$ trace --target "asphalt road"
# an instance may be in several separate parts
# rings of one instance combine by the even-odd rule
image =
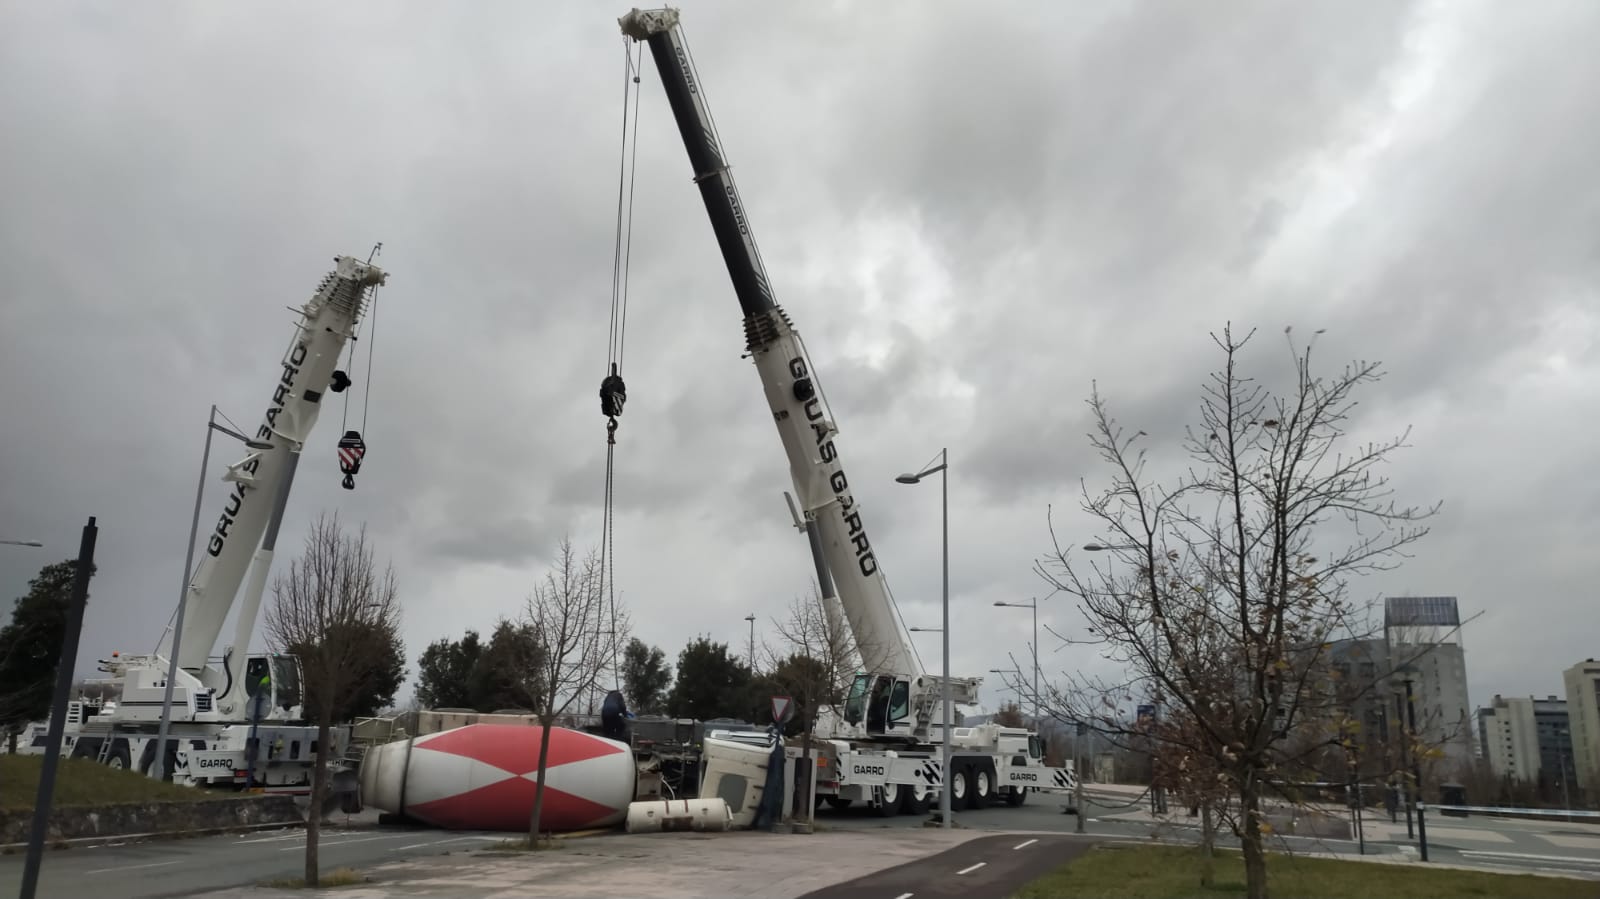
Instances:
[[[164,840],[45,850],[36,895],[40,899],[78,899],[85,896],[171,897],[296,877],[304,874],[305,831],[299,828],[175,840]],[[319,843],[319,868],[325,872],[341,866],[355,867],[473,847],[504,839],[509,835],[379,827],[325,828]],[[0,855],[0,895],[19,895],[25,854]]]
[[[41,899],[60,899],[109,893],[122,897],[182,896],[297,877],[303,872],[304,831],[296,828],[223,836],[115,844],[45,851],[38,894]],[[1073,833],[1077,817],[1062,813],[1060,797],[1034,796],[1021,808],[993,807],[956,815],[959,826],[979,831],[1019,831],[1023,834],[979,838],[972,846],[1016,846],[1033,837],[1041,840],[1019,849],[1007,849],[951,867],[941,855],[842,886],[864,885],[868,893],[837,893],[885,899],[937,896],[942,884],[960,891],[944,895],[1003,895],[1003,888],[986,878],[1016,876],[1018,884],[1045,870],[1021,869],[1038,857],[1059,863],[1086,841]],[[1573,874],[1600,879],[1600,826],[1568,822],[1449,817],[1428,815],[1430,861],[1505,870]],[[504,839],[508,835],[385,827],[355,817],[350,824],[324,828],[320,856],[324,872],[341,866],[362,867],[479,847]],[[1177,843],[1198,841],[1198,822],[1180,813],[1166,821],[1153,820],[1132,796],[1091,795],[1085,823],[1088,839],[1155,837]],[[860,809],[836,811],[825,808],[816,815],[822,828],[841,832],[924,827],[923,816],[881,818]],[[1382,815],[1367,821],[1365,853],[1418,855],[1415,839],[1407,841],[1404,819],[1392,824]],[[1274,837],[1275,848],[1354,856],[1359,850],[1355,840],[1311,837]],[[0,896],[17,895],[25,857],[20,852],[0,857]],[[980,861],[985,864],[965,874],[958,872]]]
[[[944,897],[1003,896],[1044,874],[1071,861],[1092,845],[1092,838],[1068,836],[1042,836],[1011,835],[983,837],[926,858],[806,894],[801,899],[927,899]]]
[[[1509,871],[1573,874],[1600,879],[1600,826],[1555,820],[1539,821],[1477,817],[1457,818],[1428,812],[1429,862],[1489,867]],[[1085,833],[1099,837],[1156,838],[1172,842],[1199,842],[1199,820],[1187,818],[1181,809],[1165,821],[1153,820],[1133,796],[1091,793],[1086,804]],[[1352,838],[1275,835],[1273,849],[1349,855],[1405,855],[1419,860],[1421,849],[1415,836],[1407,838],[1404,815],[1392,824],[1385,814],[1365,818],[1365,845]],[[1063,797],[1039,795],[1018,808],[998,806],[956,814],[957,824],[971,829],[1074,834],[1077,816],[1062,813]],[[832,810],[825,807],[816,814],[819,825],[842,830],[923,827],[924,818],[917,816],[879,817],[863,809]],[[1231,837],[1219,836],[1218,846],[1238,845]]]

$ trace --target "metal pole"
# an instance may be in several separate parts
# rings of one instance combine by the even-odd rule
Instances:
[[[69,700],[97,537],[96,519],[92,515],[83,529],[74,581],[66,618],[60,656],[57,663],[56,682],[44,756],[42,764],[19,899],[33,899],[37,884],[64,734],[66,708]]]
[[[1422,782],[1419,763],[1415,753],[1412,753],[1411,760],[1415,784],[1413,801],[1417,809],[1417,835],[1419,840],[1421,861],[1425,862],[1429,860],[1425,823],[1425,803],[1421,800]],[[1414,734],[1416,725],[1411,681],[1408,677],[1405,682],[1406,700],[1409,729]]]
[[[1084,834],[1086,812],[1083,785],[1084,781],[1081,763],[1083,752],[1081,746],[1084,727],[1080,721],[1074,736],[1074,747],[1075,803],[1077,810],[1075,832]]]
[[[951,776],[951,747],[953,712],[952,708],[950,662],[949,574],[948,529],[948,465],[947,448],[941,448],[941,457],[944,467],[941,473],[942,509],[942,566],[943,570],[942,607],[943,673],[942,699],[944,731],[941,745],[942,777],[943,785],[940,798],[941,826],[945,829],[952,829]]]
[[[745,617],[750,625],[749,648],[749,663],[752,675],[755,673],[754,650],[754,629],[755,617],[753,613]]]
[[[1398,721],[1402,731],[1402,737],[1400,749],[1400,762],[1402,771],[1408,766],[1409,746],[1411,732],[1405,725],[1406,718],[1401,696],[1396,695],[1396,712]],[[1403,794],[1400,798],[1406,812],[1407,840],[1415,838],[1412,810],[1414,801],[1412,796],[1413,788],[1405,783],[1403,773],[1399,780],[1403,790]]]
[[[1034,719],[1033,726],[1037,729],[1041,714],[1039,686],[1038,637],[1037,608],[1037,597],[1031,599],[1031,607],[1033,611],[1033,664],[1034,668],[1033,691]]]
[[[1567,820],[1572,823],[1573,817],[1570,813],[1572,809],[1568,787],[1568,773],[1567,750],[1565,746],[1558,746],[1558,762],[1560,766],[1560,774],[1563,798],[1563,807],[1568,811]]]
[[[213,428],[217,408],[213,403],[208,423],[185,560],[179,602],[174,623],[155,756],[152,766],[152,777],[158,780],[166,778],[166,750],[170,727],[171,707],[181,645],[181,637],[193,563],[193,555],[202,503],[204,482],[209,460]]]

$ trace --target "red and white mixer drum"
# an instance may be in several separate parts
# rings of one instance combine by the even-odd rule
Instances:
[[[538,763],[543,727],[507,724],[475,724],[373,747],[366,752],[360,772],[362,803],[442,828],[525,832],[529,826],[538,775]],[[566,728],[551,728],[545,791],[540,826],[541,831],[568,831],[610,826],[623,820],[635,795],[636,768],[629,744]]]

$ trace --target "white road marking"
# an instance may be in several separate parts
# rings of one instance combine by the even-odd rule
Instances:
[[[1582,864],[1583,865],[1595,865],[1600,864],[1600,859],[1589,857],[1560,856],[1523,853],[1480,850],[1460,850],[1460,854],[1464,856],[1506,858]]]
[[[242,844],[247,844],[280,841],[301,838],[305,835],[303,830],[297,830],[287,833],[266,837],[258,837],[246,839],[240,839],[238,842]]]
[[[1596,855],[1600,857],[1600,836],[1556,834],[1534,834],[1539,839],[1559,847],[1577,849],[1593,849]]]
[[[959,876],[970,873],[986,865],[986,862],[979,862],[957,872]]]
[[[1034,839],[1030,839],[1018,845],[1013,847],[1014,850],[1019,850],[1028,846],[1039,841],[1036,838]]]
[[[909,899],[915,894],[908,892],[904,893],[894,899]]]
[[[138,869],[158,867],[179,864],[181,860],[172,860],[169,861],[136,865],[131,865],[100,869],[89,870],[84,873],[91,874],[126,871]]]
[[[400,838],[399,833],[358,839],[334,840],[319,840],[319,848],[327,848],[351,844],[380,840]],[[278,849],[278,851],[293,851],[304,848],[300,844]]]
[[[501,838],[488,836],[475,836],[471,837],[464,837],[433,841],[408,845],[392,849],[389,851],[403,851],[431,846],[472,840],[487,841],[494,841]]]

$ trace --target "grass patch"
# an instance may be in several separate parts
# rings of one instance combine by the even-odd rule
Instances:
[[[1461,897],[1504,897],[1511,899],[1593,899],[1600,896],[1600,883],[1574,879],[1442,869],[1419,864],[1413,866],[1269,854],[1268,863],[1269,895],[1299,899],[1457,899]],[[1088,896],[1097,899],[1170,899],[1242,895],[1245,891],[1244,864],[1237,851],[1217,851],[1212,887],[1200,886],[1201,855],[1196,848],[1148,845],[1144,847],[1096,847],[1070,863],[1030,883],[1015,894],[1016,899],[1071,899]]]
[[[371,882],[368,878],[351,868],[341,867],[329,872],[320,874],[316,889],[349,886]],[[306,885],[304,878],[288,878],[265,882],[262,886],[283,889],[304,889]]]
[[[217,798],[214,792],[154,780],[131,770],[115,769],[86,758],[60,759],[52,800],[52,808],[166,801],[194,801]],[[43,757],[38,755],[0,755],[0,810],[13,811],[31,810],[34,806]]]

